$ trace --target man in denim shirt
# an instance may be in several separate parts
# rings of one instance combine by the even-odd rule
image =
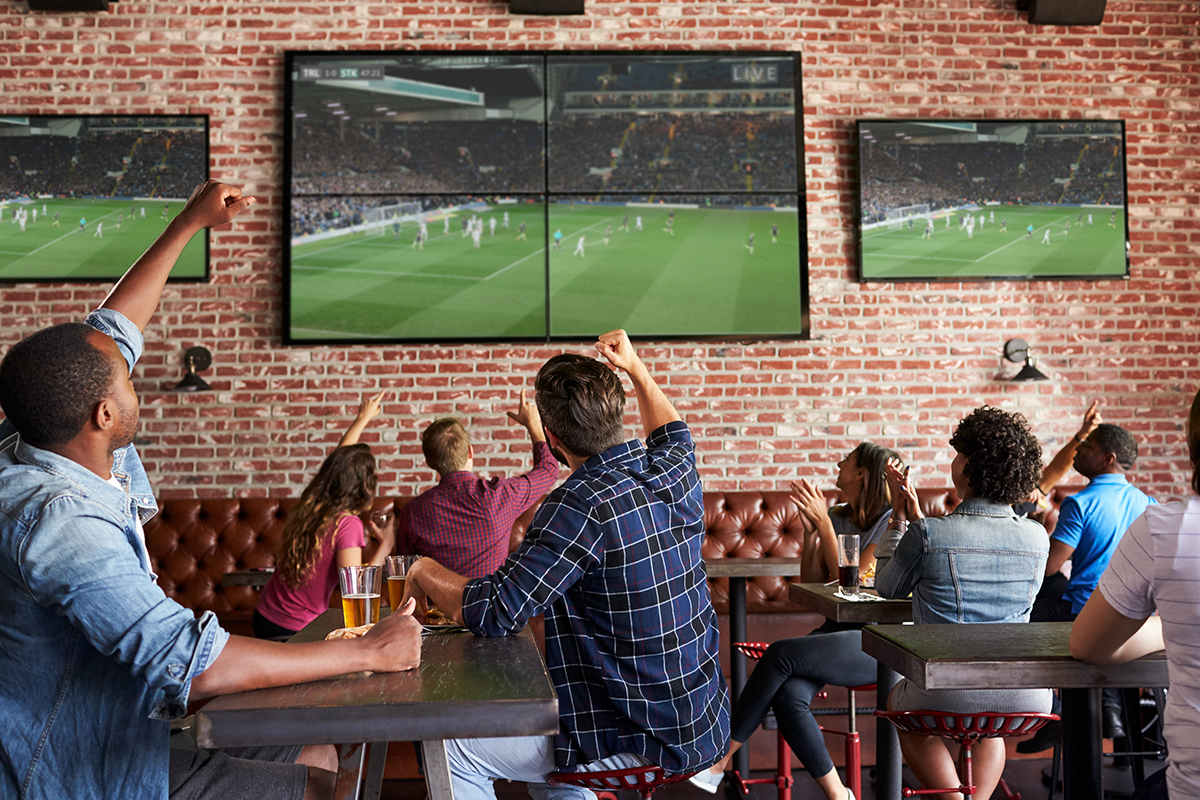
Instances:
[[[409,574],[407,587],[416,596],[427,595],[438,607],[483,637],[516,634],[534,614],[545,613],[547,667],[559,698],[560,730],[557,736],[459,740],[447,743],[456,800],[491,800],[494,777],[525,781],[537,800],[592,796],[578,788],[547,786],[546,775],[556,770],[584,771],[656,765],[673,774],[695,772],[719,760],[729,745],[729,702],[718,656],[719,638],[702,562],[703,500],[690,432],[634,351],[623,330],[601,335],[597,348],[608,364],[581,355],[563,354],[550,359],[538,372],[536,400],[552,452],[572,468],[572,475],[543,501],[522,544],[494,574],[470,581],[430,559],[420,559]],[[624,391],[609,364],[628,374],[637,396],[647,442],[623,441]]]
[[[157,510],[148,480],[133,445],[139,404],[129,375],[142,350],[142,332],[156,308],[170,270],[189,239],[201,229],[228,222],[252,202],[236,189],[211,181],[199,190],[84,324],[67,323],[36,332],[12,347],[0,365],[0,404],[7,417],[0,429],[0,724],[0,796],[7,798],[144,798],[317,797],[331,795],[336,757],[329,746],[248,754],[297,764],[253,761],[176,746],[190,735],[171,736],[169,720],[183,715],[189,702],[220,694],[331,676],[355,669],[395,670],[414,667],[419,660],[419,625],[400,614],[358,641],[296,646],[229,636],[208,612],[198,619],[157,588],[141,527]]]

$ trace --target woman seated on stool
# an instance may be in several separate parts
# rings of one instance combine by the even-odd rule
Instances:
[[[731,748],[723,760],[692,778],[693,784],[714,793],[733,754],[759,726],[768,709],[773,707],[782,735],[829,800],[854,799],[843,784],[826,749],[823,735],[809,707],[814,696],[826,685],[857,686],[875,682],[876,661],[862,652],[860,629],[828,624],[810,635],[780,640],[771,645],[755,668],[741,694],[731,720]],[[899,465],[899,457],[895,452],[864,441],[839,463],[835,485],[849,501],[828,510],[824,495],[804,478],[791,484],[791,496],[814,530],[805,538],[801,577],[804,582],[826,582],[837,575],[837,535],[856,534],[860,537],[860,571],[866,572],[874,562],[876,544],[885,529],[891,508],[884,468],[890,459]]]
[[[876,589],[880,595],[897,599],[912,594],[914,622],[919,624],[1027,622],[1044,573],[1050,543],[1042,525],[1016,515],[1011,506],[1028,496],[1042,474],[1041,449],[1022,415],[984,406],[960,422],[949,443],[958,452],[951,464],[952,481],[963,502],[946,517],[924,519],[906,471],[890,464],[886,470],[893,506],[890,524],[877,549]],[[934,710],[950,712],[1049,712],[1051,700],[1050,690],[920,690],[906,679],[899,682],[889,697],[890,710]],[[925,787],[949,787],[961,784],[955,765],[943,738],[902,733],[898,734],[905,761]],[[980,798],[990,798],[1001,776],[1005,761],[1004,741],[995,738],[981,740],[973,749],[974,778]],[[958,798],[957,792],[938,797]]]

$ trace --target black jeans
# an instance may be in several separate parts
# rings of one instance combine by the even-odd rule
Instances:
[[[731,721],[731,740],[744,743],[760,724],[768,708],[773,708],[781,731],[789,746],[815,779],[827,774],[835,767],[826,749],[824,737],[810,709],[811,700],[826,684],[849,687],[875,683],[878,668],[874,659],[862,652],[860,629],[830,633],[814,633],[807,636],[780,640],[771,645],[754,669],[740,696]]]

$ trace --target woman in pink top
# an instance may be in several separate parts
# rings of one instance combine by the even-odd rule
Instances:
[[[331,593],[338,585],[338,567],[367,563],[381,565],[394,548],[394,518],[388,520],[382,529],[370,522],[373,536],[379,538],[379,544],[369,559],[364,560],[365,530],[359,515],[369,511],[373,505],[377,483],[374,458],[368,445],[356,443],[367,422],[380,413],[382,393],[363,402],[358,415],[337,448],[327,457],[287,518],[274,573],[261,593],[253,618],[253,628],[257,638],[277,638],[294,634],[328,608]]]

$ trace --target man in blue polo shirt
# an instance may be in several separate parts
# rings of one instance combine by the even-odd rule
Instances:
[[[1030,618],[1032,622],[1073,621],[1090,597],[1125,531],[1154,500],[1128,482],[1124,474],[1135,465],[1138,448],[1135,439],[1127,430],[1113,424],[1099,424],[1075,451],[1073,468],[1090,481],[1087,487],[1064,500],[1051,542],[1043,588],[1035,602]],[[1103,713],[1105,738],[1124,736],[1117,692],[1105,690]],[[1046,733],[1039,732],[1033,739],[1018,744],[1018,752],[1037,752],[1052,745],[1060,730],[1059,726],[1051,725]],[[1068,558],[1071,562],[1069,579],[1059,574]]]

